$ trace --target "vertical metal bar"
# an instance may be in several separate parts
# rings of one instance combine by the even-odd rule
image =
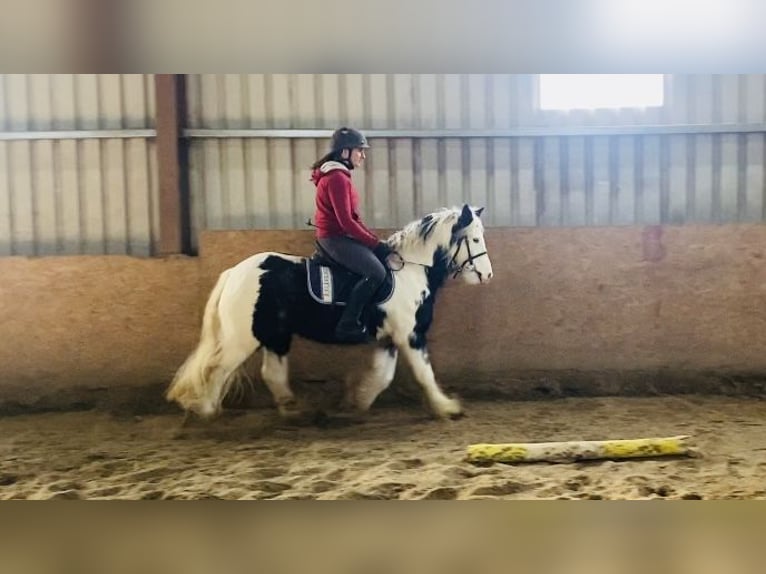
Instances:
[[[78,140],[74,142],[74,155],[76,163],[77,183],[77,216],[78,226],[77,253],[85,253],[86,237],[85,195],[84,191],[85,183],[85,179],[83,169],[84,163],[82,158],[83,152],[83,140]],[[72,84],[73,118],[75,129],[82,128],[82,120],[79,110],[78,103],[80,96],[79,84],[75,75]]]
[[[388,224],[395,227],[405,223],[400,219],[397,199],[400,197],[401,193],[398,181],[397,174],[401,168],[397,153],[400,146],[400,140],[395,138],[387,141],[388,163],[388,169],[387,173],[388,181],[388,207]],[[385,74],[385,126],[389,129],[393,129],[397,128],[396,115],[396,78],[394,74]]]
[[[243,188],[244,197],[243,202],[245,212],[243,220],[244,224],[250,228],[255,227],[255,208],[252,201],[253,195],[253,191],[249,175],[251,171],[249,163],[249,151],[251,148],[251,140],[247,139],[242,139],[240,144],[239,153],[244,175]],[[248,77],[244,74],[240,74],[238,78],[239,82],[240,96],[240,108],[239,113],[240,121],[240,125],[252,127],[252,118],[250,112],[250,86]]]
[[[156,134],[159,180],[160,204],[160,233],[158,251],[161,255],[190,253],[190,226],[188,180],[188,151],[180,139],[181,126],[185,113],[184,104],[185,84],[183,76],[170,74],[156,74],[155,79],[157,119]]]
[[[216,142],[218,163],[217,170],[220,183],[220,199],[221,203],[220,208],[221,217],[220,224],[225,228],[231,228],[230,187],[231,170],[229,168],[228,162],[227,147],[231,140],[220,140]],[[217,107],[217,112],[215,120],[217,125],[230,128],[227,115],[226,87],[225,74],[215,74],[215,92]]]
[[[485,159],[486,181],[485,188],[486,206],[488,213],[485,223],[489,224],[496,223],[498,216],[496,205],[496,198],[497,194],[496,183],[497,180],[496,175],[495,138],[485,138],[486,154]],[[496,123],[494,102],[495,84],[493,75],[486,75],[483,88],[485,111],[484,125],[490,129],[494,128]]]
[[[535,138],[533,146],[533,175],[534,187],[536,195],[535,220],[535,225],[540,227],[544,219],[546,206],[545,201],[544,168],[543,162],[544,160],[544,138]]]
[[[56,229],[55,236],[56,236],[54,252],[59,255],[65,253],[64,236],[63,211],[63,201],[62,162],[61,156],[62,152],[62,142],[56,142],[53,147],[52,158],[52,164],[54,188],[53,192],[54,202],[55,227]]]
[[[408,138],[399,138],[393,142],[393,150],[395,161],[392,176],[395,191],[394,214],[396,225],[400,226],[414,219],[415,196],[413,166],[412,162],[413,148],[412,140]],[[392,97],[390,103],[391,114],[390,119],[393,129],[406,128],[412,126],[413,116],[412,83],[412,76],[404,74],[392,74]]]
[[[609,225],[615,225],[618,223],[619,215],[619,164],[620,159],[619,140],[614,136],[608,138],[608,160],[609,164],[608,168],[609,178]]]
[[[660,136],[660,223],[671,223],[670,204],[670,171],[671,149],[669,136]]]
[[[367,220],[370,222],[371,226],[375,226],[376,217],[375,216],[377,207],[373,173],[374,163],[370,161],[373,155],[371,153],[366,162],[364,188],[364,200]],[[364,74],[361,79],[361,102],[362,116],[367,123],[362,126],[366,128],[371,126],[371,117],[372,111],[370,78],[368,74]],[[327,127],[327,123],[326,118],[323,112],[324,108],[324,103],[322,98],[321,79],[321,74],[315,77],[316,110],[318,119],[317,125]]]
[[[122,207],[124,211],[124,253],[129,254],[134,254],[132,236],[132,229],[131,204],[130,200],[131,192],[130,179],[128,173],[131,168],[130,157],[128,153],[128,143],[124,140],[120,140],[120,155],[122,163],[122,168],[120,176],[121,181],[124,192],[122,198]],[[128,117],[127,106],[127,87],[124,75],[119,75],[118,80],[119,91],[118,89],[120,117],[119,118],[119,128],[123,130],[126,126],[126,118]]]
[[[413,187],[413,218],[422,216],[423,211],[423,175],[422,140],[416,139],[411,141],[412,157]],[[419,78],[415,75],[410,75],[409,78],[413,110],[421,111],[421,88]],[[413,126],[417,129],[424,128],[421,114],[415,113],[413,120]]]
[[[519,159],[519,139],[513,138],[510,142],[510,160],[509,160],[511,175],[511,185],[510,192],[511,196],[510,203],[510,226],[517,226],[521,224],[521,218],[520,199],[521,201],[520,186]]]
[[[423,172],[422,149],[422,140],[414,140],[412,143],[412,161],[413,183],[413,214],[411,217],[415,218],[421,216],[423,212]]]
[[[562,137],[558,140],[559,152],[559,180],[560,184],[559,188],[560,204],[558,220],[558,225],[561,226],[570,224],[572,218],[571,193],[569,144],[570,139]]]
[[[692,135],[685,137],[686,143],[686,213],[684,223],[691,222],[697,222],[696,211],[696,150],[697,138]]]
[[[57,227],[57,216],[55,208],[56,176],[53,156],[58,143],[54,141],[38,141],[32,143],[33,159],[36,163],[33,185],[34,194],[33,201],[34,224],[36,237],[35,242],[38,249],[37,255],[56,254],[56,245],[58,240]],[[30,82],[29,98],[31,117],[31,128],[37,130],[52,129],[53,107],[49,96],[51,79],[50,75],[38,74],[29,76]]]
[[[640,224],[645,222],[645,195],[644,176],[645,168],[644,153],[645,139],[639,136],[633,137],[634,147],[634,192],[635,196],[634,211],[634,222]]]
[[[35,243],[35,221],[33,201],[34,171],[31,141],[9,142],[10,158],[8,164],[8,171],[11,176],[10,192],[13,204],[12,217],[14,221],[14,232],[11,239],[15,255],[34,255]],[[29,104],[29,94],[28,75],[13,75],[13,84],[10,91],[9,106],[10,118],[14,127],[26,130],[31,128],[30,121],[31,112]]]
[[[748,136],[745,134],[737,134],[737,221],[741,222],[747,220],[748,207],[747,180],[748,152]],[[747,84],[748,76],[741,73],[738,77],[738,96],[737,100],[738,104],[737,122],[743,123],[747,121],[747,104],[748,88]]]
[[[720,134],[712,135],[712,177],[711,222],[721,223],[723,219],[722,188],[723,139]],[[713,123],[718,124],[722,121],[722,78],[720,74],[715,74],[712,79],[712,100],[713,110],[712,119]]]
[[[29,201],[31,224],[30,233],[32,245],[30,251],[33,255],[40,255],[40,243],[41,237],[38,231],[39,223],[39,212],[38,207],[39,199],[40,177],[37,154],[40,153],[41,146],[34,144],[38,143],[30,141],[26,143],[26,151],[28,155],[30,171],[29,182]],[[25,84],[26,108],[27,112],[26,125],[26,129],[33,129],[34,97],[32,93],[34,86],[29,75],[24,76]]]
[[[593,225],[594,222],[595,202],[594,167],[594,137],[586,137],[584,143],[585,200],[585,221],[586,225]]]
[[[446,170],[447,159],[446,144],[444,138],[440,138],[437,142],[437,158],[438,180],[438,203],[443,206],[447,204],[447,193]],[[447,125],[446,118],[445,89],[445,79],[443,74],[436,75],[436,124],[441,130]]]
[[[745,221],[747,217],[747,165],[748,161],[747,136],[741,134],[737,136],[737,143],[736,147],[737,151],[737,199],[736,203],[737,209],[737,216],[736,220],[739,222]]]
[[[265,156],[265,164],[267,168],[266,182],[268,206],[265,206],[268,214],[268,228],[273,228],[278,227],[279,218],[277,211],[277,197],[275,189],[274,162],[274,153],[272,143],[267,138],[264,142]],[[266,74],[263,81],[264,97],[264,107],[265,125],[269,128],[275,127],[275,118],[274,85],[273,74]]]
[[[291,139],[287,148],[287,153],[289,157],[289,164],[293,169],[290,170],[289,179],[290,183],[289,190],[292,208],[292,217],[291,224],[292,228],[299,228],[301,223],[301,215],[299,212],[299,199],[297,189],[296,172],[295,168],[297,155],[296,150],[296,139]],[[288,79],[287,85],[288,91],[288,109],[291,113],[290,128],[296,127],[293,114],[299,109],[299,99],[297,81],[297,75],[291,74]]]
[[[98,154],[98,159],[100,188],[98,190],[101,211],[100,215],[101,239],[101,253],[106,254],[111,253],[110,244],[110,238],[111,230],[108,222],[108,218],[110,199],[107,163],[108,155],[108,149],[105,141],[99,139],[96,143]],[[103,75],[99,75],[94,78],[95,94],[96,124],[96,129],[101,129],[105,126],[103,120],[104,114],[104,96],[102,87]]]
[[[472,203],[473,201],[471,190],[471,152],[470,141],[464,138],[460,140],[461,152],[462,189],[461,202]],[[460,125],[461,129],[466,129],[470,124],[470,105],[469,76],[466,74],[460,74]]]
[[[63,190],[62,192],[61,159],[62,142],[52,142],[51,164],[53,183],[53,188],[52,192],[54,216],[55,238],[52,248],[52,252],[56,254],[64,254],[64,249],[63,239],[64,233],[62,217],[63,208],[62,201]],[[54,130],[59,129],[54,96],[55,90],[54,85],[55,79],[51,78],[47,85],[47,104],[50,110],[50,129]]]

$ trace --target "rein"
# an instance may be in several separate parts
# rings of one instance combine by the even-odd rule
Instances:
[[[487,250],[476,254],[472,254],[467,236],[463,235],[458,239],[457,248],[448,265],[448,271],[452,273],[453,279],[462,273],[467,265],[473,267],[473,262],[480,257],[488,255]],[[434,266],[412,261],[406,260],[396,251],[392,251],[392,255],[394,255],[398,258],[400,263],[399,267],[395,268],[389,264],[389,266],[394,273],[404,268],[405,264],[412,264],[421,266],[429,269]],[[457,263],[457,258],[463,245],[465,245],[468,255],[468,257],[460,264]],[[309,218],[306,222],[308,226],[317,227]]]
[[[477,259],[483,256],[487,256],[487,250],[476,254],[471,253],[470,244],[467,237],[464,235],[458,240],[456,249],[448,265],[448,271],[452,273],[453,279],[463,272],[467,265],[473,266],[473,262]],[[428,265],[413,261],[406,260],[397,252],[395,251],[391,254],[396,255],[400,262],[400,266],[396,268],[390,267],[395,272],[401,270],[407,263],[421,266],[427,268],[433,267],[433,265]],[[457,258],[464,244],[469,256],[461,263],[457,263]]]

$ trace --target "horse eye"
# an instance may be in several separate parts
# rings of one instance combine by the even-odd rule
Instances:
[[[479,243],[479,239],[477,238],[473,238],[473,242],[475,243]]]

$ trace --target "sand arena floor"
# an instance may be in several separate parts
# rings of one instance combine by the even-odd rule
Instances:
[[[766,498],[766,401],[756,398],[676,396],[645,398],[573,398],[528,402],[465,402],[467,417],[449,422],[432,421],[418,406],[374,408],[363,422],[332,418],[319,426],[297,426],[283,423],[273,410],[230,411],[212,423],[181,426],[181,414],[121,416],[95,411],[19,415],[0,418],[0,497],[4,499],[215,499],[652,499],[685,499]],[[633,438],[689,434],[699,456],[625,461],[598,461],[573,463],[475,466],[462,460],[466,445],[478,442],[510,442]]]

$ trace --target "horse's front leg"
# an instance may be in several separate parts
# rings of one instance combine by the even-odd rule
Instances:
[[[430,406],[436,416],[440,418],[456,418],[463,414],[462,407],[459,401],[446,396],[436,381],[432,366],[429,359],[428,352],[425,346],[414,348],[408,342],[399,346],[400,353],[404,356],[411,367],[415,378],[423,390]]]
[[[366,412],[377,398],[391,383],[395,374],[398,351],[394,345],[385,345],[376,348],[373,353],[372,362],[369,368],[364,372],[359,381],[353,381],[349,383],[344,400],[344,407],[362,412]]]

